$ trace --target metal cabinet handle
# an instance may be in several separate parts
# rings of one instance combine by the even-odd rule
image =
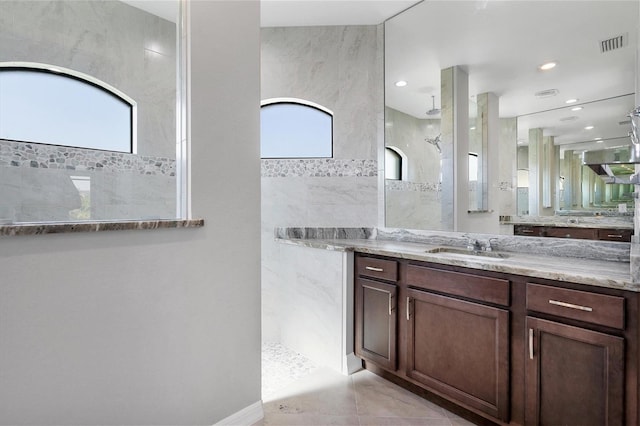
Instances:
[[[411,299],[408,295],[406,302],[406,318],[408,322],[410,319],[410,301]]]
[[[535,231],[531,230],[521,230],[522,233],[532,233]]]
[[[549,303],[553,305],[569,308],[588,312],[592,312],[593,308],[586,306],[577,305],[560,301],[554,300],[549,300]]]
[[[393,315],[392,314],[393,309],[392,305],[392,301],[393,297],[391,293],[388,294],[389,308],[389,316]]]
[[[623,238],[623,236],[619,234],[608,234],[607,237],[612,238]]]
[[[534,340],[534,331],[531,327],[529,330],[529,357],[532,361],[534,358],[534,346],[533,348]]]
[[[369,266],[366,266],[365,269],[370,271],[379,272],[384,272],[384,269],[382,268],[373,267]]]

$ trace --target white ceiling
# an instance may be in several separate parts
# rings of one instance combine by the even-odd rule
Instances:
[[[414,0],[261,0],[261,27],[301,26],[342,25],[377,25],[420,1]]]
[[[492,91],[499,96],[500,117],[512,117],[556,109],[551,122],[539,123],[556,136],[557,143],[571,143],[599,136],[609,137],[609,130],[625,135],[629,128],[619,126],[618,122],[625,119],[619,108],[599,108],[600,114],[617,113],[610,121],[616,124],[603,135],[596,133],[604,128],[600,125],[590,134],[585,134],[584,127],[593,124],[595,105],[589,102],[634,92],[639,9],[637,1],[541,1],[503,1],[485,0],[481,1],[427,1],[388,21],[385,27],[386,105],[419,118],[427,118],[425,112],[432,108],[432,94],[436,100],[436,107],[440,106],[440,69],[459,65],[469,74],[469,95]],[[601,54],[599,41],[624,33],[628,34],[628,45],[621,49]],[[573,113],[565,103],[568,98],[578,98],[585,109]],[[558,89],[558,96],[538,99],[533,93],[549,89]],[[550,71],[542,72],[536,67],[548,61],[557,61],[557,67]],[[405,79],[409,84],[402,88],[395,87],[394,82]],[[575,122],[559,121],[568,116],[577,116]],[[573,134],[569,138],[562,126],[571,127]]]
[[[261,27],[289,26],[351,25],[374,25],[378,24],[422,0],[261,0]],[[178,5],[178,0],[121,0],[124,2],[173,22],[177,21]]]

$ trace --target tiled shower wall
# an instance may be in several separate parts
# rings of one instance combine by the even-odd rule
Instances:
[[[290,248],[274,242],[274,228],[293,226],[378,226],[378,176],[382,165],[378,163],[378,147],[382,144],[383,106],[382,26],[333,26],[324,27],[265,28],[261,30],[262,42],[262,99],[285,97],[300,98],[320,104],[334,112],[333,159],[298,159],[262,160],[262,260],[263,340],[279,342],[304,354],[304,342],[300,343],[298,330],[307,329],[308,335],[304,340],[310,344],[332,346],[333,334],[320,328],[334,322],[337,307],[334,298],[341,296],[340,277],[332,273],[318,274],[318,270],[342,271],[342,256],[314,250],[293,253]],[[293,262],[292,256],[312,256]],[[296,312],[295,321],[290,320],[290,312]]]
[[[143,156],[130,154],[0,140],[0,194],[2,198],[0,205],[0,221],[25,222],[79,220],[142,219],[175,218],[176,204],[176,163],[174,158]]]
[[[136,155],[69,148],[38,144],[23,144],[5,141],[0,143],[0,198],[0,220],[31,221],[90,219],[173,218],[176,214],[175,146],[176,134],[176,28],[175,24],[118,1],[78,1],[58,0],[26,1],[0,0],[0,62],[17,61],[35,62],[61,66],[91,75],[119,89],[137,102],[137,121],[138,139]],[[85,189],[90,181],[90,206]]]

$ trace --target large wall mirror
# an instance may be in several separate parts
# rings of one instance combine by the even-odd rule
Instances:
[[[636,74],[639,4],[633,1],[423,1],[385,23],[385,75],[386,225],[390,227],[471,232],[508,233],[510,229],[505,223],[551,216],[560,221],[566,215],[599,215],[602,223],[624,220],[632,225],[633,185],[621,183],[610,184],[584,162],[589,153],[603,151],[622,159],[629,155],[630,112],[635,106]],[[626,174],[634,166],[621,166],[616,173]]]

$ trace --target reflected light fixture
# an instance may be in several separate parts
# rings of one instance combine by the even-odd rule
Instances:
[[[404,87],[408,85],[407,81],[402,80],[398,80],[400,81],[395,82],[395,86],[398,87]]]
[[[565,101],[566,104],[570,104],[575,103],[579,100],[576,98],[572,98],[574,99],[569,99]]]
[[[555,62],[548,62],[539,66],[539,70],[545,71],[553,69],[558,64]]]
[[[571,111],[579,111],[583,109],[584,108],[580,106],[578,107],[571,108]]]
[[[595,127],[593,125],[590,125],[583,128],[586,130],[591,130]]]

